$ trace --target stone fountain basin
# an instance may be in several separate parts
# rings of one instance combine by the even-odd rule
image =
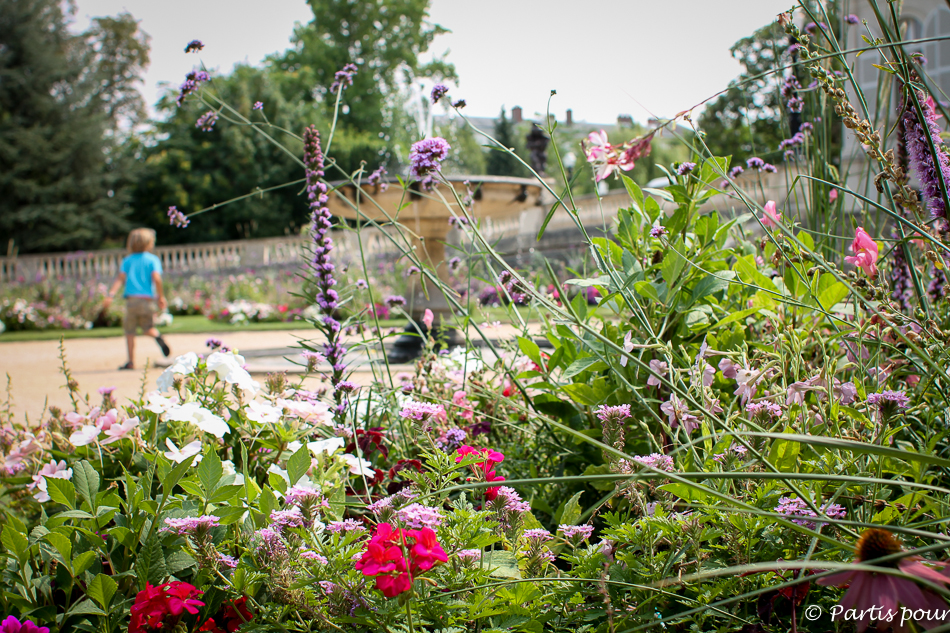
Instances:
[[[399,222],[420,236],[442,238],[448,234],[450,217],[465,217],[450,187],[454,189],[460,200],[467,196],[466,180],[473,193],[474,204],[468,215],[476,219],[510,217],[542,204],[542,186],[534,179],[499,176],[460,176],[446,178],[448,184],[440,182],[433,191],[420,191],[417,182],[405,188],[395,179],[387,179],[388,188],[384,192],[379,185],[361,185],[359,193],[355,184],[346,182],[332,183],[338,195],[330,195],[328,206],[331,214],[344,218],[371,220],[382,223],[388,222],[390,218]]]

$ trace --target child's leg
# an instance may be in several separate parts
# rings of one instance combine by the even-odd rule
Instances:
[[[167,357],[170,355],[170,349],[160,333],[155,327],[152,327],[145,332],[150,336],[154,338],[158,344],[164,356]]]
[[[130,368],[134,366],[134,356],[135,338],[135,334],[126,334],[127,347],[128,355],[128,365]]]

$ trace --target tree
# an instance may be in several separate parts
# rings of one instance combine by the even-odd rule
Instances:
[[[410,84],[417,78],[456,79],[454,67],[440,58],[423,64],[419,56],[426,52],[436,36],[447,31],[440,26],[427,23],[429,0],[308,0],[315,16],[312,22],[295,30],[292,49],[269,60],[273,68],[292,73],[293,80],[284,84],[296,98],[321,103],[326,113],[331,113],[336,98],[330,91],[335,79],[335,73],[351,62],[357,64],[360,71],[353,77],[354,85],[344,93],[342,101],[346,116],[339,121],[342,127],[383,136],[391,133],[391,110],[401,106],[397,98],[401,86]]]
[[[130,16],[96,20],[88,32],[77,37],[67,32],[67,18],[57,0],[0,0],[0,112],[0,240],[9,251],[30,252],[97,247],[105,237],[121,235],[128,227],[125,189],[129,179],[126,160],[118,150],[123,124],[128,130],[142,108],[133,87],[148,61],[147,39]]]
[[[511,153],[490,147],[487,163],[486,173],[490,175],[509,176],[521,176],[525,173],[523,167]],[[505,107],[502,107],[499,117],[496,121],[493,133],[493,138],[506,148],[516,148],[516,141],[513,127],[506,115]]]
[[[707,104],[699,120],[699,128],[706,133],[705,142],[714,156],[733,156],[733,164],[738,164],[755,155],[778,162],[782,155],[777,146],[786,136],[783,128],[780,95],[781,76],[769,73],[779,67],[778,60],[789,45],[787,37],[777,24],[771,24],[740,40],[731,49],[732,54],[744,68],[739,77],[731,83],[724,93]]]

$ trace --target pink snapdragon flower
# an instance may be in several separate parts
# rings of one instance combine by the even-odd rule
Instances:
[[[422,320],[423,324],[427,330],[431,329],[434,319],[434,315],[432,311],[427,308],[424,313]]]
[[[761,219],[763,225],[767,228],[774,228],[780,224],[782,219],[782,214],[777,212],[775,201],[769,200],[763,208],[764,214]]]
[[[854,255],[845,257],[845,261],[862,269],[871,278],[877,277],[878,269],[876,265],[879,255],[879,249],[876,243],[862,227],[857,227],[854,240],[851,246],[851,250]]]

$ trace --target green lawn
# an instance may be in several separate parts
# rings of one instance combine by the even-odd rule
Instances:
[[[310,329],[311,325],[305,321],[262,323],[253,323],[241,325],[232,325],[221,322],[213,322],[201,315],[194,316],[176,316],[172,325],[161,329],[165,333],[200,333]],[[0,342],[33,341],[86,338],[104,338],[119,337],[123,335],[122,327],[108,327],[85,330],[42,330],[7,332],[0,334]],[[505,323],[509,321],[507,310],[501,307],[495,307],[480,310],[474,318],[476,322],[500,320]],[[391,319],[380,321],[380,326],[385,328],[396,327],[405,327],[406,319]],[[518,307],[524,318],[530,318],[530,308]]]
[[[305,321],[262,323],[253,323],[241,325],[232,325],[220,322],[213,322],[201,315],[194,316],[176,316],[171,326],[162,328],[162,332],[171,334],[252,331],[290,330],[311,329],[311,325]],[[82,338],[100,338],[119,337],[123,335],[122,327],[107,327],[88,330],[46,330],[7,332],[0,335],[0,342],[50,340]],[[383,327],[403,326],[406,321],[389,320],[380,322]]]

